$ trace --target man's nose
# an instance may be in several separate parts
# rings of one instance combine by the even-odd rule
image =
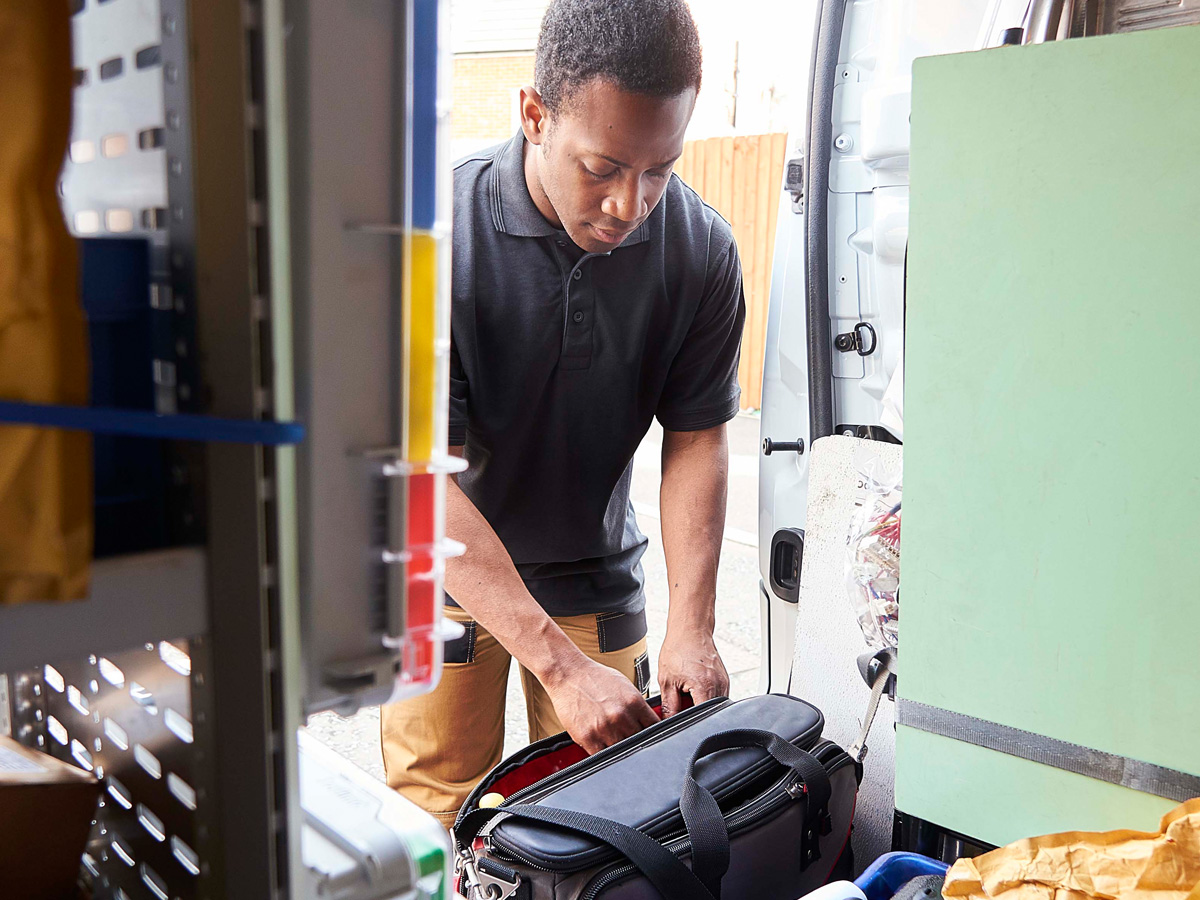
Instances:
[[[622,181],[615,189],[611,191],[602,203],[602,212],[611,218],[631,225],[641,217],[644,202],[641,183],[641,179],[634,177]]]

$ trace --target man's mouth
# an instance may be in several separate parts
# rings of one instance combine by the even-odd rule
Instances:
[[[619,231],[605,229],[592,225],[591,227],[594,234],[603,242],[613,244],[618,244],[622,242],[631,234],[634,229]]]

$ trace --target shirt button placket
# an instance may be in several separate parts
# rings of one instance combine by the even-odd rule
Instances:
[[[591,348],[591,324],[588,320],[588,310],[594,301],[586,285],[573,283],[584,280],[581,263],[571,273],[571,283],[568,289],[568,299],[569,319],[566,331],[564,354],[572,359],[571,368],[587,368],[590,362]]]

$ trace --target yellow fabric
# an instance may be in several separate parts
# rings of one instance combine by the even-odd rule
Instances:
[[[382,750],[388,784],[450,828],[458,810],[474,786],[503,758],[505,697],[512,656],[482,627],[477,629],[473,662],[445,664],[439,685],[429,694],[381,708]],[[596,614],[554,619],[567,636],[589,657],[621,672],[636,684],[637,659],[647,652],[645,638],[624,649],[602,653],[599,646]],[[530,742],[564,731],[543,686],[522,667],[521,674],[526,700]],[[464,624],[472,620],[461,608],[446,607],[445,616]]]
[[[1104,833],[1071,832],[1023,840],[972,860],[959,860],[948,873],[943,892],[946,898],[1014,900],[1081,900],[1119,898],[1123,900],[1200,900],[1200,797],[1178,807],[1163,818],[1158,834],[1122,830]]]
[[[76,247],[64,224],[57,197],[57,179],[69,138],[72,82],[69,12],[66,2],[0,1],[0,400],[86,405],[88,397],[86,328],[78,296]],[[92,546],[91,440],[86,434],[27,427],[0,426],[0,603],[71,600],[86,597]]]

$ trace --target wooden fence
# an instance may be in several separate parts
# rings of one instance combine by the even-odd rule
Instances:
[[[742,409],[761,408],[763,359],[774,240],[786,153],[786,134],[761,135],[713,138],[688,142],[675,170],[703,199],[731,223],[741,258],[747,313],[739,369],[739,380],[742,390],[741,403]]]

